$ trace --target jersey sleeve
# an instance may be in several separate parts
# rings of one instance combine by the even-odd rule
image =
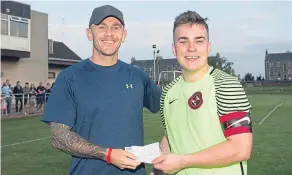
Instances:
[[[143,105],[152,112],[155,113],[159,112],[159,107],[161,94],[162,92],[161,88],[156,85],[147,75],[146,82],[144,90],[144,94]]]
[[[168,103],[166,103],[167,101],[167,96],[166,98],[167,92],[165,88],[164,88],[162,92],[162,94],[160,100],[160,115],[162,123],[164,129],[166,129],[165,118],[167,113],[166,110],[167,109],[165,105]]]
[[[76,115],[76,102],[74,96],[74,82],[69,80],[64,74],[62,71],[58,76],[51,93],[44,112],[42,119],[43,122],[48,123],[53,122],[60,123],[73,127],[75,123]]]
[[[218,113],[220,121],[224,134],[226,138],[233,135],[244,133],[252,133],[251,110],[252,107],[240,82],[234,79],[230,79],[226,78],[228,79],[223,80],[217,90],[216,95],[217,105],[218,109]]]

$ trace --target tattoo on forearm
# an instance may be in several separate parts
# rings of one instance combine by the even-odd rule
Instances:
[[[85,158],[91,158],[96,159],[94,158],[105,160],[106,154],[107,149],[91,143],[84,139],[76,133],[72,132],[70,127],[66,125],[57,123],[51,123],[51,128],[53,137],[52,138],[52,142],[54,147],[74,156]]]

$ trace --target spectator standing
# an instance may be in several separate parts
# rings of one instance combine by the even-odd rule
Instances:
[[[6,97],[4,96],[6,96],[3,92],[1,95],[1,115],[7,115],[7,106]]]
[[[23,100],[22,96],[23,98],[23,89],[20,84],[20,81],[17,81],[17,85],[13,88],[13,93],[15,94],[16,106],[16,112],[18,112],[22,111],[23,105],[22,98]],[[20,102],[20,106],[18,106],[19,104]]]
[[[6,79],[6,83],[8,87],[12,90],[12,85],[11,87],[10,80],[8,79]]]
[[[37,90],[34,84],[31,84],[30,89],[30,93],[29,91],[30,95],[30,106],[33,106],[33,108],[36,102],[36,100]]]
[[[10,88],[8,86],[6,82],[4,82],[1,90],[3,95],[4,94],[5,94],[5,98],[7,107],[7,113],[10,114],[11,110],[12,92]]]
[[[48,98],[51,92],[51,87],[50,83],[47,83],[46,90],[46,103],[48,100]]]
[[[30,90],[29,83],[27,82],[26,81],[25,86],[23,89],[24,97],[24,106],[26,106],[28,101]]]
[[[38,87],[37,88],[37,103],[38,101],[37,106],[37,110],[39,110],[42,106],[44,102],[45,92],[46,94],[46,89],[43,85],[43,82],[40,82]]]

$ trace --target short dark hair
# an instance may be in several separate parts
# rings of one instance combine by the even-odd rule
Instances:
[[[209,40],[209,28],[207,23],[205,22],[209,19],[207,18],[203,18],[195,11],[187,11],[180,14],[180,15],[175,18],[175,20],[173,30],[173,39],[174,37],[175,29],[183,25],[188,24],[192,25],[195,24],[199,24],[203,25],[206,28],[207,32],[207,36]]]

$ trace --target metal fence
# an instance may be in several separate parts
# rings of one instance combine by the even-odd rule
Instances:
[[[44,110],[50,94],[48,93],[44,93],[42,94],[15,94],[14,93],[12,97],[1,97],[1,116],[18,115],[25,115],[38,114],[42,114]]]
[[[256,82],[241,82],[243,86],[247,93],[248,94],[271,94],[269,95],[276,94],[292,94],[292,81],[260,81]]]

